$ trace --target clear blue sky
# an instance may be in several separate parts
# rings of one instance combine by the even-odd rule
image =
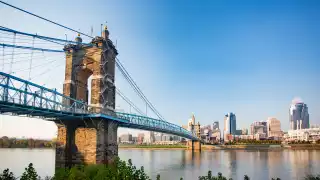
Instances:
[[[219,121],[222,127],[224,113],[233,112],[237,115],[237,128],[248,128],[253,121],[264,120],[271,116],[279,119],[284,130],[288,130],[289,120],[288,113],[290,101],[295,97],[301,97],[309,107],[310,122],[320,124],[320,60],[320,1],[222,1],[171,1],[167,0],[159,1],[108,1],[104,0],[80,1],[73,1],[9,0],[8,2],[73,28],[89,33],[90,27],[94,26],[94,34],[98,35],[100,31],[100,24],[107,21],[112,40],[117,42],[117,47],[119,51],[119,58],[148,98],[168,121],[178,124],[185,124],[193,111],[202,125],[211,124],[215,121]],[[0,25],[28,32],[49,36],[64,38],[67,32],[69,38],[74,38],[76,34],[0,4]],[[27,120],[4,116],[0,135],[52,137],[55,132],[55,126],[51,123],[40,120]],[[144,106],[125,81],[122,76],[118,72],[116,81],[119,88],[143,110]],[[60,87],[63,79],[63,67],[48,74],[52,79],[45,84],[50,87]],[[116,104],[127,111],[127,106],[120,99]],[[119,133],[129,131],[122,129]],[[55,75],[61,75],[58,79]]]

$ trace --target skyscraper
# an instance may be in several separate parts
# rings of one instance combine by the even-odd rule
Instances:
[[[251,131],[251,135],[259,134],[263,134],[267,135],[268,132],[267,129],[268,131],[267,126],[267,122],[265,121],[256,121],[252,123],[250,127]]]
[[[219,128],[219,123],[220,122],[216,121],[213,123],[212,130],[220,129]]]
[[[231,134],[235,135],[236,133],[236,117],[234,113],[229,113],[225,115],[224,120],[224,133],[225,135],[230,134]]]
[[[290,105],[289,113],[290,129],[293,130],[300,129],[304,129],[309,128],[309,116],[308,109],[307,105],[301,100],[296,98],[292,101],[291,107]]]
[[[281,137],[282,135],[281,127],[281,123],[278,119],[270,117],[269,117],[267,121],[267,131],[268,137]]]
[[[144,143],[150,144],[154,142],[155,140],[154,132],[152,131],[150,131],[146,133],[144,137]]]

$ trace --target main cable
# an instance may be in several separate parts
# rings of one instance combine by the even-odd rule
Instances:
[[[0,3],[2,3],[6,5],[21,11],[31,15],[37,17],[41,19],[49,22],[59,26],[67,29],[78,33],[88,37],[93,38],[93,37],[88,35],[81,32],[65,26],[58,23],[54,22],[50,20],[40,16],[32,13],[28,11],[22,9],[7,3],[0,0]]]
[[[124,75],[128,82],[132,85],[134,89],[138,94],[147,104],[151,109],[160,119],[164,120],[163,116],[156,110],[152,104],[146,97],[141,90],[137,85],[130,75],[123,66],[118,58],[116,58],[116,64],[122,74]]]
[[[117,88],[116,89],[116,93],[132,107],[139,113],[141,114],[139,115],[145,115],[133,102],[129,99]]]

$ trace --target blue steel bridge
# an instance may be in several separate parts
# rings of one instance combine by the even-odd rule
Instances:
[[[11,68],[9,72],[0,72],[0,114],[9,114],[17,116],[37,117],[46,120],[58,123],[62,121],[65,122],[72,122],[76,120],[81,120],[85,121],[98,119],[102,120],[115,122],[120,127],[130,128],[172,134],[192,140],[199,140],[195,134],[185,129],[178,125],[165,121],[159,113],[155,109],[148,99],[144,95],[120,62],[116,57],[115,66],[124,74],[128,82],[145,102],[148,106],[159,118],[153,118],[145,116],[138,108],[134,108],[142,115],[112,111],[106,111],[101,107],[93,106],[84,101],[79,100],[63,94],[55,89],[50,89],[38,84],[32,82],[26,78],[18,77],[12,73]],[[10,64],[21,61],[13,58],[14,56],[19,54],[19,50],[23,50],[23,52],[30,51],[31,55],[30,67],[29,71],[32,71],[32,56],[36,51],[54,53],[66,53],[66,44],[76,47],[83,47],[88,48],[98,46],[92,43],[84,43],[82,41],[72,41],[23,32],[4,27],[0,25],[0,50],[2,47],[2,52],[3,68],[5,64],[5,60],[11,60]],[[60,49],[47,48],[39,46],[35,48],[35,40],[60,45]],[[4,4],[47,21],[53,22],[24,10],[0,1]],[[91,38],[93,37],[54,22],[53,23],[59,26]],[[118,95],[125,99],[131,106],[136,107],[131,101],[118,91]],[[32,45],[28,46],[22,43],[19,44],[19,40],[24,43],[28,38]],[[12,49],[12,53],[10,57],[6,56],[5,50]],[[109,44],[110,40],[107,39],[102,42]]]
[[[20,78],[8,74],[0,71],[0,113],[4,114],[8,113],[19,116],[25,116],[38,117],[50,121],[58,122],[61,120],[66,120],[71,121],[77,119],[81,119],[85,120],[90,119],[102,119],[116,121],[120,127],[122,127],[145,130],[166,133],[180,136],[188,139],[197,140],[199,139],[189,131],[175,124],[162,120],[144,116],[133,114],[118,112],[108,114],[100,113],[94,113],[97,107],[93,107],[82,101],[77,100],[64,95],[54,90],[41,86]]]

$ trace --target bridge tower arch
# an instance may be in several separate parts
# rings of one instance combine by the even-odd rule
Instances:
[[[113,116],[115,108],[115,59],[118,53],[115,47],[109,37],[109,32],[106,26],[101,37],[96,37],[92,40],[91,45],[84,45],[79,34],[75,40],[79,44],[69,44],[64,47],[66,56],[65,79],[63,86],[63,94],[72,98],[83,101],[88,103],[90,98],[90,107],[89,111],[93,113],[101,113]],[[56,156],[56,167],[69,167],[75,164],[98,164],[111,162],[118,153],[117,138],[117,131],[118,125],[111,121],[96,119],[75,119],[71,120],[67,119],[56,123],[58,128]],[[66,100],[62,103],[66,105],[70,105],[74,102],[68,102],[71,100]],[[88,87],[88,79],[91,75],[91,87]],[[91,92],[91,97],[88,96],[90,90]]]

